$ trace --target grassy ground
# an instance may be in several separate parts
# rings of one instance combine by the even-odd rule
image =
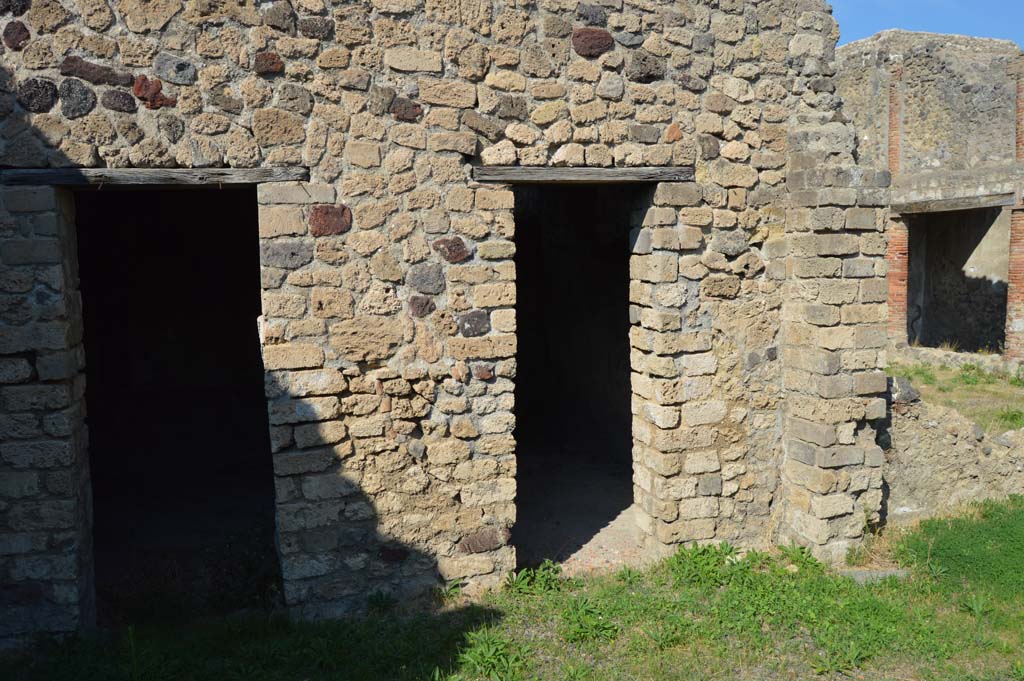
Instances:
[[[374,599],[375,614],[343,622],[299,624],[269,615],[224,618],[165,629],[149,625],[98,640],[69,642],[40,650],[31,658],[0,660],[1,678],[89,681],[196,680],[377,680],[426,679],[434,681],[545,679],[835,679],[1024,680],[1024,502],[1019,497],[1004,503],[982,503],[956,519],[927,521],[917,529],[879,542],[891,559],[912,568],[912,579],[861,586],[824,568],[799,549],[740,555],[728,546],[682,549],[676,556],[647,571],[626,570],[598,578],[567,580],[550,564],[511,577],[505,589],[476,604],[465,603],[455,587],[439,595],[440,609],[432,614],[401,614],[383,598]]]
[[[914,365],[895,365],[889,368],[890,375],[907,377],[921,393],[923,399],[931,403],[950,407],[976,422],[990,432],[1003,432],[1024,427],[1024,376],[1010,376],[990,373],[970,364],[958,368],[918,364]]]

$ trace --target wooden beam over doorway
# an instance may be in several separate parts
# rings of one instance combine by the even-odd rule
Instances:
[[[161,186],[184,185],[258,184],[272,182],[309,180],[309,169],[300,167],[270,167],[264,168],[146,169],[122,168],[64,168],[42,169],[0,169],[0,185],[73,186],[92,185],[157,185]]]
[[[680,182],[694,181],[695,176],[694,167],[644,167],[600,168],[508,166],[478,166],[473,168],[473,179],[482,182],[494,182],[527,184],[546,183],[575,184],[635,183]]]

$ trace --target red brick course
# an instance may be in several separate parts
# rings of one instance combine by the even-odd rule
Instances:
[[[907,342],[907,304],[909,261],[909,233],[906,223],[900,220],[894,220],[889,224],[886,258],[888,265],[888,336],[894,343]]]
[[[895,176],[900,171],[901,155],[902,103],[900,88],[902,76],[902,67],[896,66],[892,68],[889,89],[889,114],[888,137],[888,164],[891,174]]]
[[[1014,208],[1011,221],[1009,266],[1005,350],[1005,356],[1009,359],[1024,360],[1024,206]]]

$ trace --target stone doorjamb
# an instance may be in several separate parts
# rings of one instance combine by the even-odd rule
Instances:
[[[686,312],[699,306],[699,282],[685,277],[679,266],[680,257],[698,247],[702,237],[700,228],[686,227],[685,212],[703,204],[702,190],[694,180],[693,167],[611,168],[488,167],[476,169],[475,175],[482,186],[505,188],[519,184],[649,184],[652,198],[630,227],[632,231],[630,259],[630,334],[632,383],[634,512],[645,553],[656,558],[671,554],[679,544],[713,539],[716,535],[722,490],[721,483],[713,484],[721,465],[715,443],[704,440],[727,416],[727,404],[712,394],[710,378],[697,368],[712,365],[712,333],[710,328],[684,328]],[[685,367],[673,376],[663,368],[668,365]]]

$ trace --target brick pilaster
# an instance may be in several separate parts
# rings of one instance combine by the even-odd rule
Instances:
[[[895,217],[890,220],[887,232],[887,242],[886,259],[888,267],[887,279],[888,289],[888,337],[894,344],[907,343],[907,310],[909,263],[909,230],[903,218]]]
[[[1011,220],[1009,269],[1006,328],[1005,355],[1008,359],[1024,360],[1024,204],[1013,208]]]

